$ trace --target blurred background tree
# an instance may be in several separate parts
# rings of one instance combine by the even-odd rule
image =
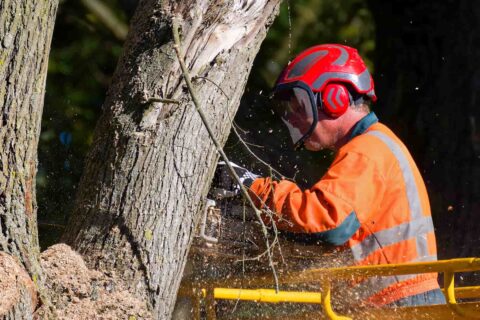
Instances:
[[[110,79],[121,51],[123,42],[103,23],[101,19],[89,10],[83,1],[61,1],[56,21],[49,64],[47,87],[39,148],[39,168],[37,178],[38,200],[39,207],[38,214],[40,229],[40,242],[43,247],[56,241],[61,233],[69,213],[72,209],[75,192],[83,167],[83,159],[92,141],[93,130],[100,113]],[[122,24],[127,24],[127,15],[131,10],[125,0],[123,8],[117,0],[102,1]]]

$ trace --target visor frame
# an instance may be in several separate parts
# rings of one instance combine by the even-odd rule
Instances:
[[[278,92],[286,90],[291,90],[295,88],[299,88],[305,90],[309,97],[312,110],[313,119],[312,123],[310,127],[307,131],[294,145],[294,150],[300,149],[304,144],[305,140],[309,138],[313,132],[317,124],[318,120],[318,113],[316,99],[315,95],[311,89],[305,82],[301,81],[294,81],[285,83],[277,84],[274,91],[274,95]]]

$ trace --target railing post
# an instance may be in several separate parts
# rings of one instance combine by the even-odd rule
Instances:
[[[327,279],[322,281],[322,294],[321,296],[323,308],[329,319],[334,320],[351,320],[353,319],[349,317],[341,316],[337,315],[333,309],[331,303],[331,284],[329,279]]]
[[[201,301],[203,294],[201,289],[195,289],[194,288],[192,297],[193,301],[193,311],[192,309],[193,316],[193,320],[200,320],[201,316]]]
[[[207,320],[215,320],[216,318],[215,298],[214,297],[214,288],[212,287],[208,287],[206,293],[206,306]]]
[[[475,312],[471,313],[464,309],[463,309],[457,304],[455,296],[454,275],[454,271],[445,271],[444,274],[444,286],[446,297],[447,304],[451,310],[452,310],[457,314],[468,319],[480,319],[480,314]]]

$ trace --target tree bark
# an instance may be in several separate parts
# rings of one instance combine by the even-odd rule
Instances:
[[[160,1],[147,0],[141,1],[133,18],[129,35],[104,105],[104,112],[97,125],[92,149],[88,155],[72,218],[63,239],[84,255],[89,265],[121,274],[130,288],[149,302],[156,318],[163,319],[171,315],[197,218],[205,199],[218,156],[204,126],[195,110],[185,86],[174,48],[171,26],[172,16],[181,18],[182,50],[194,81],[200,102],[218,139],[225,142],[255,56],[277,11],[280,0],[182,1]],[[152,97],[175,100],[179,103],[149,102]]]
[[[480,40],[480,7],[473,1],[376,1],[369,1],[375,18],[377,31],[376,48],[375,75],[379,97],[378,113],[408,144],[421,167],[429,190],[438,243],[440,258],[447,258],[477,255],[480,242],[477,218],[480,208],[480,136],[478,125],[480,118],[478,90],[480,82],[480,50],[478,44]]]
[[[37,149],[44,98],[49,52],[58,0],[38,1],[1,0],[0,5],[0,199],[0,250],[8,253],[17,258],[37,283],[43,280],[38,259],[39,251],[36,214],[37,207],[35,197],[35,179],[37,167]]]

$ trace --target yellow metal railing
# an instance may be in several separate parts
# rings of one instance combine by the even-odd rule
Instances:
[[[430,262],[412,263],[385,265],[357,266],[325,269],[313,269],[281,276],[278,281],[282,284],[321,283],[322,293],[312,292],[298,292],[282,291],[276,292],[270,289],[259,289],[253,290],[243,289],[221,288],[216,286],[225,286],[226,282],[222,280],[213,281],[209,283],[209,289],[202,289],[196,298],[207,297],[207,304],[212,304],[214,299],[245,300],[274,303],[281,302],[314,303],[322,304],[325,313],[329,319],[338,320],[353,319],[345,316],[340,316],[335,313],[331,305],[331,282],[341,280],[346,280],[358,277],[387,276],[426,273],[444,273],[444,288],[448,309],[444,306],[434,306],[416,307],[416,311],[421,310],[447,313],[446,320],[455,316],[466,319],[480,319],[480,303],[475,304],[469,303],[457,303],[456,298],[480,298],[480,287],[454,287],[454,273],[459,272],[468,272],[480,270],[480,258],[462,258]],[[263,285],[274,282],[270,275],[249,278],[248,285]],[[209,318],[215,318],[213,307],[209,306],[207,313]],[[230,279],[227,280],[230,284],[246,280]],[[398,312],[396,319],[402,319],[402,312]],[[405,312],[405,319],[409,319],[412,315]]]
[[[272,289],[255,289],[251,290],[247,289],[218,288],[214,288],[214,299],[233,300],[252,301],[274,303],[286,302],[299,303],[307,303],[318,304],[322,303],[322,299],[321,293],[315,292],[284,291],[276,291]]]

